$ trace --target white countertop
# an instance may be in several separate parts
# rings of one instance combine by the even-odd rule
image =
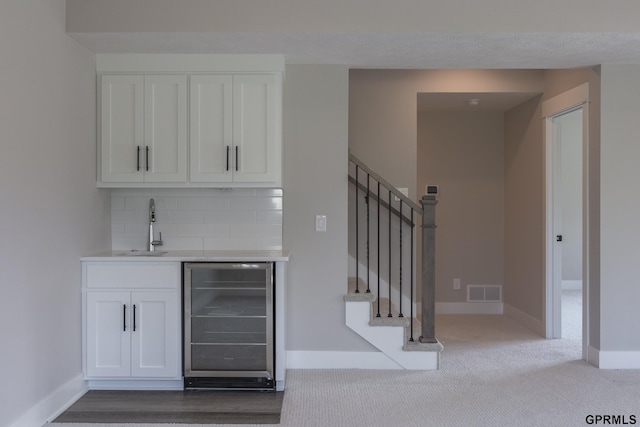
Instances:
[[[130,251],[124,250],[115,250],[82,257],[80,261],[134,261],[159,262],[164,261],[185,262],[268,262],[289,261],[290,254],[290,250],[182,250],[168,251],[161,255],[146,256],[142,255],[130,255]]]

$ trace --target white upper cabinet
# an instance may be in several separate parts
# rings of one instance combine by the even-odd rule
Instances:
[[[97,68],[100,75],[99,187],[281,187],[282,177],[282,74],[285,64],[280,56],[204,55],[97,55]]]
[[[112,76],[102,76],[101,87],[101,178],[102,182],[142,182],[143,176],[141,165],[141,151],[144,145],[144,76],[135,76],[116,75]]]
[[[145,76],[145,114],[144,118],[145,126],[145,182],[182,182],[186,180],[187,174],[187,81],[186,76]]]
[[[185,182],[187,175],[187,77],[182,75],[103,75],[101,81],[101,182],[106,183],[138,183],[147,182],[164,183]]]
[[[280,185],[281,179],[281,103],[280,98],[281,86],[277,76],[273,75],[244,75],[234,77],[234,110],[233,137],[234,145],[233,149],[234,159],[233,163],[234,181],[239,182],[268,182]]]
[[[191,75],[191,141],[190,178],[191,182],[232,183],[247,186],[281,186],[281,87],[280,76],[276,74],[254,74],[252,75]]]
[[[190,181],[195,182],[231,182],[233,175],[231,171],[232,157],[233,115],[233,77],[229,75],[197,75],[190,78]]]

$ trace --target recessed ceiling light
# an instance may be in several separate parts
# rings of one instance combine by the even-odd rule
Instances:
[[[471,106],[475,106],[479,105],[480,101],[480,99],[478,98],[472,98],[468,100],[468,105]]]

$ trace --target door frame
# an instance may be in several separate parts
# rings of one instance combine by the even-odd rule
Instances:
[[[555,240],[554,221],[554,157],[555,151],[553,118],[582,107],[582,256],[582,273],[583,277],[582,296],[582,358],[588,361],[589,313],[589,267],[589,162],[589,84],[585,83],[543,102],[542,107],[542,114],[544,130],[545,184],[545,297],[544,311],[545,331],[546,338],[559,338],[558,333],[560,328],[556,327],[562,322],[558,317],[560,310],[558,305],[561,301],[558,291],[554,285]]]

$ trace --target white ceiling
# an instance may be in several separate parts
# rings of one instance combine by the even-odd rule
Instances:
[[[355,68],[424,69],[472,68],[481,69],[530,69],[571,68],[613,63],[640,64],[640,33],[392,33],[309,33],[289,32],[249,33],[245,32],[199,33],[159,33],[155,32],[137,33],[68,33],[95,53],[155,53],[284,54],[288,64],[340,64]]]

